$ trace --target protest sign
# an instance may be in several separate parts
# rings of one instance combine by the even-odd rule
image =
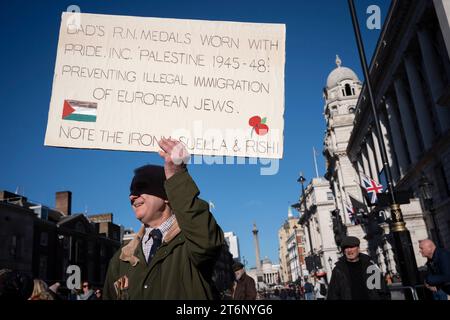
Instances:
[[[46,135],[44,145],[61,147],[137,151],[156,151],[160,149],[157,142],[161,137],[171,137],[184,143],[191,154],[253,157],[280,159],[283,153],[285,36],[285,25],[137,17],[77,13],[77,19],[73,19],[72,13],[64,12],[62,16]]]

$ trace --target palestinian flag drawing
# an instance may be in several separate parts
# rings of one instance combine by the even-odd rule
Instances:
[[[64,100],[63,110],[62,117],[63,120],[80,121],[87,122],[95,122],[97,117],[97,103],[92,102],[88,102],[73,100]]]

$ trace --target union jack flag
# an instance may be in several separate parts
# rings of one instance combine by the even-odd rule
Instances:
[[[353,223],[351,224],[355,224],[355,212],[354,207],[347,202],[345,202],[345,205],[346,211],[350,220]]]
[[[361,184],[367,195],[368,202],[373,205],[377,203],[378,197],[377,199],[377,194],[382,193],[383,191],[383,186],[363,173],[361,173]]]

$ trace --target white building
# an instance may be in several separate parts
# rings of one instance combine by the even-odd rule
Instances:
[[[410,203],[401,205],[404,220],[411,237],[416,263],[420,268],[425,262],[418,249],[418,240],[428,237],[441,240],[443,247],[450,247],[450,143],[450,37],[450,1],[435,0],[411,2],[393,2],[372,60],[370,71],[377,114],[380,120],[381,132],[393,181],[393,187],[396,192],[406,191],[410,193]],[[327,159],[327,175],[337,200],[340,216],[349,233],[368,240],[362,242],[362,246],[372,258],[376,260],[384,272],[397,273],[399,268],[394,258],[394,237],[389,224],[397,218],[391,216],[389,207],[371,208],[360,226],[352,224],[345,212],[345,200],[350,195],[362,203],[366,203],[359,188],[361,172],[385,186],[383,163],[377,134],[366,87],[360,88],[357,77],[342,71],[340,65],[332,72],[332,80],[325,90],[327,130],[324,146],[324,153]],[[421,187],[424,175],[433,186],[431,207],[426,207]],[[348,96],[342,88],[352,81],[362,91]],[[430,218],[434,213],[436,223]],[[335,96],[340,91],[341,95]]]
[[[426,220],[428,236],[437,240],[438,234],[443,246],[450,248],[450,137],[450,37],[450,6],[449,1],[441,0],[413,2],[411,6],[401,2],[391,8],[391,18],[386,21],[382,38],[379,42],[373,59],[378,67],[371,69],[375,101],[380,122],[395,190],[400,191],[407,190],[412,192],[414,197],[411,210],[406,206],[401,207],[412,238],[426,237],[422,230],[424,215]],[[368,112],[370,105],[365,97],[368,93],[364,90],[358,102],[354,129],[349,142],[348,151],[351,160],[359,170],[375,174],[383,168],[380,152],[377,147],[377,137],[374,132],[372,114]],[[433,203],[431,208],[425,208],[421,188],[422,174],[433,184],[432,193]],[[395,19],[407,13],[409,19]],[[430,211],[434,212],[436,224],[431,219]],[[417,257],[417,242],[413,239],[414,248]],[[361,141],[367,141],[367,146],[361,145]],[[419,266],[424,262],[417,260]],[[408,30],[401,33],[397,30]],[[385,46],[386,42],[392,45]],[[414,237],[417,232],[420,236]]]
[[[238,238],[234,233],[235,232],[224,232],[224,236],[227,243],[229,247],[230,252],[233,256],[233,259],[240,261],[241,260],[240,255],[239,243]]]
[[[247,270],[247,274],[254,279],[256,284],[257,290],[267,289],[276,285],[280,283],[280,278],[279,274],[280,270],[280,264],[273,264],[268,257],[264,258],[261,264],[261,269],[253,268]]]
[[[305,243],[303,230],[298,223],[299,217],[293,215],[291,207],[288,208],[288,217],[278,231],[279,249],[280,273],[280,279],[282,283],[288,283],[296,281],[300,275],[304,275],[306,268],[304,257],[305,250],[304,247]]]
[[[393,241],[388,222],[389,212],[387,208],[382,211],[371,211],[360,224],[355,224],[348,213],[346,206],[354,207],[355,200],[368,212],[367,203],[362,193],[360,173],[363,173],[380,183],[379,179],[381,166],[376,167],[375,162],[381,163],[377,137],[373,130],[368,130],[364,138],[358,141],[359,159],[352,157],[351,148],[348,142],[353,140],[353,136],[359,129],[359,124],[355,117],[355,110],[359,109],[361,86],[359,79],[351,69],[341,66],[341,60],[337,57],[336,62],[337,66],[328,76],[326,89],[324,89],[325,107],[324,113],[327,124],[327,128],[324,143],[324,154],[327,160],[327,172],[325,176],[329,181],[332,191],[336,198],[335,205],[337,209],[333,218],[336,243],[339,245],[344,234],[355,236],[361,240],[361,251],[370,255],[379,265],[384,272],[398,273],[393,251]],[[418,240],[428,237],[423,220],[419,201],[412,198],[411,203],[402,206],[405,219],[411,229],[412,242],[417,244]],[[426,261],[421,256],[416,245],[415,256],[418,264],[422,264]],[[369,110],[365,115],[370,115]]]
[[[425,262],[418,252],[418,240],[428,237],[441,241],[442,246],[450,248],[450,55],[450,3],[446,0],[395,2],[392,6],[377,46],[370,71],[377,114],[379,118],[389,167],[392,174],[394,191],[410,191],[412,198],[410,204],[401,206],[406,226],[411,235],[417,266],[422,266]],[[372,116],[365,86],[357,103],[353,130],[347,148],[349,158],[355,169],[371,175],[376,179],[383,166]],[[432,200],[430,208],[427,206],[421,189],[423,175],[433,185],[431,191]],[[392,242],[391,233],[382,225],[385,234],[388,242]],[[390,215],[387,210],[387,218],[395,220]],[[435,217],[436,223],[431,219],[431,215]],[[389,259],[392,263],[394,270],[395,264],[393,260]],[[376,238],[380,234],[372,233]]]
[[[306,262],[309,273],[324,271],[327,275],[328,281],[331,276],[330,260],[333,266],[338,257],[338,249],[334,237],[332,216],[331,212],[335,209],[335,200],[328,181],[323,178],[313,178],[305,189],[306,207],[306,213],[304,209],[304,199],[300,198],[300,204],[299,208],[302,213],[299,221],[303,228],[305,235]]]
[[[347,155],[347,147],[353,127],[354,114],[357,102],[362,86],[360,81],[354,71],[349,68],[342,66],[342,62],[338,56],[336,56],[336,63],[337,67],[329,74],[324,92],[324,97],[325,103],[324,110],[324,114],[326,121],[326,128],[324,140],[324,153],[326,160],[326,165],[327,171],[325,176],[329,181],[332,191],[336,198],[336,207],[342,213],[346,211],[346,204],[351,202],[348,196],[350,193],[360,201],[362,201],[362,196],[359,184],[359,175],[354,169]],[[345,214],[342,215],[343,222],[347,225],[351,224],[349,216]]]
[[[293,282],[297,281],[308,274],[304,258],[305,252],[304,247],[306,242],[303,230],[300,226],[294,225],[292,232],[287,239],[286,243],[287,249],[287,257],[286,262],[288,267],[289,275],[289,280]]]

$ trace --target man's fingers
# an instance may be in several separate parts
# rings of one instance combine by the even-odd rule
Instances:
[[[171,157],[174,163],[177,165],[187,164],[188,160],[189,162],[190,155],[187,151],[182,143],[178,142],[177,142],[172,151]]]
[[[162,139],[158,141],[158,145],[159,145],[161,149],[167,153],[168,143],[167,145],[167,140],[163,138]]]
[[[179,141],[169,138],[170,139],[162,138],[158,143],[162,151],[159,151],[159,155],[164,158],[166,162],[171,161],[176,165],[180,165],[185,164],[189,161],[190,155],[183,144]]]
[[[170,139],[162,138],[158,143],[162,150],[163,149],[166,153],[170,154],[175,145],[176,145],[177,141],[172,140]]]

